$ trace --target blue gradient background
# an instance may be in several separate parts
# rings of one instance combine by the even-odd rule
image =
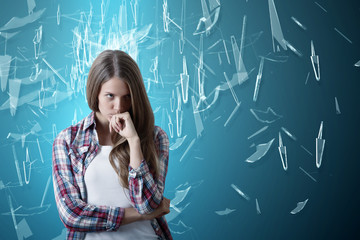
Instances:
[[[263,0],[222,1],[220,17],[209,37],[204,35],[204,62],[214,70],[215,76],[206,70],[205,95],[209,94],[216,86],[225,81],[223,71],[229,76],[236,72],[231,47],[230,36],[234,35],[240,47],[240,43],[243,15],[247,16],[246,37],[243,52],[244,63],[249,73],[249,80],[242,85],[233,87],[242,105],[226,128],[224,124],[236,105],[230,91],[221,92],[215,105],[201,115],[205,129],[181,162],[180,160],[192,139],[197,137],[191,102],[184,105],[183,135],[188,135],[183,145],[170,153],[169,167],[166,183],[165,196],[172,199],[176,191],[191,186],[189,193],[178,207],[185,207],[183,211],[169,223],[174,239],[354,239],[359,236],[357,219],[360,212],[359,175],[360,165],[358,156],[360,68],[353,66],[360,58],[360,3],[356,1],[316,1],[328,11],[324,11],[313,1],[289,1],[279,0],[275,2],[285,39],[302,52],[303,56],[299,57],[289,50],[277,54],[289,57],[285,63],[265,61],[258,100],[254,103],[252,98],[261,56],[265,56],[272,52],[272,43],[268,2]],[[18,180],[12,150],[15,145],[20,166],[25,159],[25,147],[29,147],[30,159],[37,160],[33,165],[30,184],[22,186],[0,189],[0,239],[16,239],[16,233],[11,216],[3,214],[9,212],[8,195],[12,198],[14,208],[21,206],[28,208],[40,205],[47,180],[51,173],[52,124],[56,124],[57,132],[71,125],[76,108],[78,121],[90,112],[83,94],[78,93],[54,106],[44,107],[45,116],[36,117],[26,104],[17,108],[16,115],[12,117],[9,110],[2,110],[0,134],[2,159],[0,163],[0,180],[6,185],[16,184]],[[148,40],[139,45],[138,63],[146,83],[154,76],[149,70],[153,59],[158,56],[159,64],[158,69],[164,85],[152,83],[148,93],[153,109],[161,108],[155,113],[156,123],[170,135],[167,115],[162,112],[168,110],[174,124],[174,137],[169,139],[171,144],[176,140],[176,115],[170,109],[169,100],[175,87],[179,83],[182,70],[182,56],[186,56],[191,88],[197,89],[195,76],[198,52],[191,45],[199,47],[199,36],[192,35],[202,14],[200,1],[186,1],[185,37],[189,40],[185,45],[183,55],[179,54],[178,43],[180,31],[170,22],[169,33],[164,33],[162,17],[163,1],[139,1],[138,18],[138,28],[152,24]],[[66,69],[75,63],[72,51],[73,30],[78,24],[81,12],[89,13],[90,1],[52,1],[38,0],[36,10],[47,8],[40,20],[21,28],[19,34],[7,41],[7,54],[23,60],[17,48],[26,49],[21,53],[31,60],[35,60],[32,40],[36,28],[43,25],[42,55],[68,82],[70,77]],[[43,203],[51,206],[46,212],[25,217],[16,216],[17,223],[25,218],[33,234],[29,239],[52,239],[60,235],[64,227],[58,216],[51,183]],[[21,17],[27,15],[26,1],[0,1],[0,27],[15,16]],[[250,140],[246,138],[265,125],[254,118],[249,109],[265,110],[269,107],[284,117],[269,125],[268,130]],[[278,132],[283,126],[298,138],[294,141],[281,132],[288,152],[289,171],[283,171],[278,151]],[[315,142],[321,121],[325,121],[323,136],[326,141],[322,165],[318,170],[315,165]],[[275,142],[265,156],[255,164],[249,164],[244,161],[256,151],[251,145],[267,142],[274,137]],[[33,62],[18,60],[16,64],[12,61],[9,79],[14,78],[14,68],[18,79],[28,77],[33,70]],[[19,133],[28,132],[36,121],[40,124],[42,129],[37,136],[29,135],[23,149],[20,142],[7,139],[8,132]],[[311,39],[320,58],[321,78],[319,83],[315,79],[310,60],[310,43]],[[104,2],[108,4],[105,21],[105,32],[109,31],[112,16],[119,14],[120,1]],[[171,19],[180,25],[182,1],[167,0]],[[99,29],[100,9],[101,1],[91,1],[94,13],[92,27],[93,33]],[[222,44],[208,50],[218,39],[225,39],[231,63],[227,63]],[[39,83],[22,87],[19,96],[39,90],[41,85]],[[297,203],[309,199],[304,209],[296,215],[289,214]],[[244,199],[230,187],[234,183],[250,197],[250,202]],[[60,26],[56,25],[56,15],[58,3],[63,15]],[[305,32],[291,20],[292,15],[308,28]],[[228,215],[220,216],[214,212],[227,209],[237,209]],[[163,39],[162,44],[153,49],[148,49],[155,39]],[[128,4],[128,30],[133,27],[129,1]],[[6,91],[0,94],[0,106],[10,97]],[[339,101],[341,114],[336,116],[334,97]],[[36,138],[40,141],[44,164],[40,160]],[[318,182],[313,181],[300,170],[299,166],[308,171]],[[59,90],[66,91],[65,85],[55,76]],[[0,38],[0,55],[4,54],[5,40]],[[261,214],[256,213],[255,198],[260,202]],[[338,29],[350,39],[351,44],[333,29]],[[312,157],[299,146],[304,146],[312,152]],[[221,52],[222,65],[218,60],[217,52]],[[176,225],[180,220],[188,229]],[[304,84],[309,71],[310,76],[306,85]],[[45,64],[41,62],[42,69],[48,69]]]

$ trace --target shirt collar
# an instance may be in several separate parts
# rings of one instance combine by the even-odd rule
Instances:
[[[93,111],[85,118],[84,125],[84,130],[88,129],[90,126],[94,125],[96,127],[95,115],[94,111]]]

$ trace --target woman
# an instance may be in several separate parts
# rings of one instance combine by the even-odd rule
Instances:
[[[94,61],[89,72],[87,83],[87,101],[92,112],[78,123],[63,130],[56,138],[53,145],[53,178],[55,197],[60,218],[68,230],[67,239],[133,239],[172,239],[164,214],[169,213],[170,200],[163,196],[168,164],[169,144],[167,135],[160,127],[154,126],[154,116],[145,89],[140,71],[134,60],[127,53],[117,50],[105,50]]]

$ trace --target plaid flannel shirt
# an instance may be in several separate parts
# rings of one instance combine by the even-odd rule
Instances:
[[[115,231],[119,229],[124,215],[124,208],[109,206],[97,206],[88,204],[84,176],[86,170],[90,163],[96,155],[99,147],[99,143],[95,129],[96,124],[93,111],[89,115],[75,125],[69,127],[60,132],[54,141],[52,155],[53,173],[53,179],[55,198],[60,217],[67,229],[67,239],[85,239],[86,232],[103,231]],[[130,198],[135,207],[140,214],[145,214],[150,213],[157,208],[162,200],[168,166],[169,148],[169,142],[166,134],[160,127],[154,126],[154,139],[158,155],[160,171],[158,179],[154,179],[147,162],[143,159],[139,167],[134,169],[129,166],[129,179],[128,177]],[[158,239],[172,239],[172,237],[166,220],[163,215],[162,217],[151,220],[151,224],[155,232],[159,237]]]

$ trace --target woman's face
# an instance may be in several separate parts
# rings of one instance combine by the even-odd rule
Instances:
[[[104,119],[110,120],[114,114],[126,112],[130,110],[131,106],[131,97],[129,88],[126,82],[117,77],[114,77],[109,80],[101,85],[101,88],[98,97],[98,105],[99,111]]]

